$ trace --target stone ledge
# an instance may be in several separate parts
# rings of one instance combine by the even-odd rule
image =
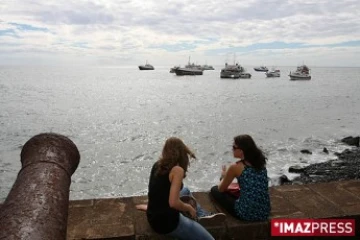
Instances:
[[[135,209],[135,205],[141,203],[146,203],[148,197],[144,196],[135,196],[137,197],[81,200],[70,201],[69,212],[67,239],[71,240],[88,239],[135,239],[139,240],[156,239],[160,240],[169,239],[153,232],[147,222],[145,213]],[[351,180],[338,182],[307,184],[309,185],[285,185],[270,188],[271,204],[272,208],[271,219],[276,218],[352,218],[356,219],[356,235],[360,237],[360,180]],[[205,226],[216,239],[270,239],[270,226],[269,221],[265,222],[248,222],[240,221],[230,216],[228,216],[226,221],[214,226]],[[198,192],[193,194],[205,209],[212,211],[221,211],[218,206],[211,201],[208,193]]]

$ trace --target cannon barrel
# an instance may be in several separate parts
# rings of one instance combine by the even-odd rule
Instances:
[[[66,239],[69,198],[69,190],[71,182],[71,175],[75,172],[80,160],[80,154],[75,144],[68,137],[53,133],[44,133],[35,136],[26,142],[21,151],[21,161],[22,167],[13,186],[0,209],[0,239],[41,239],[62,240]]]

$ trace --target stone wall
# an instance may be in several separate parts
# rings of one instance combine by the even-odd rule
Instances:
[[[80,200],[70,201],[67,236],[67,239],[71,240],[90,239],[136,239],[140,240],[151,239],[169,239],[158,235],[153,232],[147,223],[145,213],[135,209],[135,204],[146,203],[148,197],[144,196],[135,196],[137,197]],[[352,218],[356,219],[356,238],[359,239],[360,235],[360,180],[351,180],[349,181],[344,181],[303,185],[285,185],[270,188],[271,204],[272,208],[271,219],[278,218]],[[228,215],[226,221],[218,224],[205,226],[214,237],[221,240],[240,239],[271,239],[270,232],[270,221],[252,223],[240,221]],[[205,209],[216,212],[222,210],[210,200],[209,193],[199,192],[193,194]],[[278,237],[274,239],[282,239]]]

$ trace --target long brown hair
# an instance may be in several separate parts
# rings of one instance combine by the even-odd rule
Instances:
[[[167,139],[164,146],[162,151],[162,155],[158,161],[159,166],[156,174],[165,174],[169,172],[170,172],[173,167],[178,165],[183,168],[185,173],[184,178],[186,177],[186,173],[189,165],[189,156],[193,158],[196,158],[193,152],[185,145],[181,139],[174,137],[170,137],[172,138]]]
[[[266,158],[261,150],[257,146],[255,142],[251,136],[244,134],[246,135],[241,135],[234,137],[234,141],[237,147],[238,147],[242,150],[244,155],[244,159],[248,162],[256,169],[260,170],[264,168],[266,164]]]

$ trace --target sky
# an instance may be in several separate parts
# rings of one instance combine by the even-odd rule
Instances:
[[[155,66],[185,65],[189,60],[199,64],[222,65],[226,62],[236,61],[243,65],[251,65],[294,66],[303,63],[312,66],[333,66],[360,67],[360,0],[234,0],[173,0],[87,0],[0,0],[0,65],[61,65],[122,66],[141,65],[147,61]]]

